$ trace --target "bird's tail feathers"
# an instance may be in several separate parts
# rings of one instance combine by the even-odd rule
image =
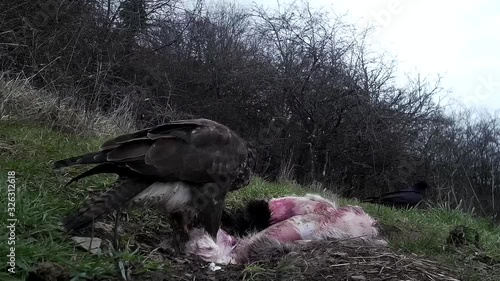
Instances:
[[[364,199],[363,198],[363,202],[367,203],[371,203],[380,201],[380,197],[368,197]]]
[[[89,200],[79,209],[75,212],[63,218],[62,223],[65,229],[68,231],[76,230],[85,227],[103,215],[104,215],[123,206],[134,197],[148,187],[150,184],[149,182],[139,181],[132,179],[119,178],[115,183],[113,187],[100,196]]]
[[[113,163],[105,163],[94,167],[71,179],[66,185],[66,186],[83,178],[97,174],[106,173],[112,173],[116,174],[121,177],[125,175],[131,171],[123,167],[121,167]]]
[[[78,156],[65,159],[54,162],[54,169],[57,169],[70,166],[81,164],[92,164],[101,163],[106,161],[106,151],[101,151],[97,152],[94,152],[83,155]]]

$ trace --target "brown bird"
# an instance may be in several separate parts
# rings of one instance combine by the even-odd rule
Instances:
[[[99,151],[54,162],[54,169],[80,164],[100,164],[72,179],[68,184],[88,176],[101,173],[116,173],[118,178],[112,187],[99,197],[90,200],[74,213],[65,217],[62,222],[67,231],[79,229],[91,224],[95,220],[108,213],[126,206],[156,207],[164,213],[172,215],[181,229],[187,231],[194,227],[202,227],[215,239],[219,227],[225,199],[228,192],[248,185],[255,162],[255,151],[249,144],[229,128],[214,121],[206,119],[194,119],[174,121],[154,127],[119,136],[103,143]]]

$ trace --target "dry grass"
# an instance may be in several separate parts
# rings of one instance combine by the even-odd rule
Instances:
[[[98,110],[86,108],[67,95],[63,99],[56,93],[35,89],[29,84],[29,80],[19,76],[12,79],[7,77],[0,72],[0,120],[10,120],[34,123],[49,126],[59,131],[70,132],[79,135],[98,135],[109,136],[131,131],[135,129],[133,117],[130,113],[132,104],[127,98],[121,102],[111,114],[104,114]]]
[[[283,183],[294,184],[294,176],[293,176],[295,168],[294,164],[292,162],[292,156],[291,156],[287,158],[289,159],[283,159],[281,162],[279,173],[277,178],[278,182]]]
[[[408,255],[398,253],[386,247],[366,245],[360,241],[347,240],[343,241],[321,241],[311,242],[298,246],[278,248],[267,251],[270,255],[265,256],[266,264],[271,260],[281,267],[285,267],[290,274],[289,278],[305,280],[331,279],[342,280],[457,280],[455,272],[446,266],[412,254]],[[259,258],[263,259],[262,253]]]

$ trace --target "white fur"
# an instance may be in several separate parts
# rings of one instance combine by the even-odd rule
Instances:
[[[315,240],[320,239],[319,233],[320,229],[319,221],[321,220],[321,215],[310,213],[311,214],[299,215],[286,220],[287,224],[283,224],[284,228],[286,226],[294,228],[292,229],[299,234],[303,240]]]
[[[336,200],[334,199],[329,200],[329,199],[323,197],[317,194],[313,194],[309,193],[305,195],[305,197],[313,201],[323,202],[328,204],[331,205],[332,208],[337,208]]]
[[[136,204],[139,203],[143,206],[157,206],[165,211],[165,212],[170,213],[176,211],[180,211],[186,208],[186,204],[190,202],[192,197],[192,194],[188,186],[181,182],[165,183],[155,182],[142,192],[136,196],[132,199],[132,203]]]
[[[302,215],[321,212],[330,212],[338,207],[335,200],[329,200],[320,196],[316,194],[305,194],[307,195],[302,197],[296,196],[290,196],[272,199],[269,201],[268,205],[271,212],[271,223],[274,224],[284,220],[288,219],[293,216]],[[318,207],[322,207],[322,211],[318,211]]]
[[[375,220],[370,217],[369,215],[365,214],[357,214],[353,212],[346,212],[341,218],[337,220],[335,224],[335,228],[341,231],[348,233],[352,237],[362,237],[360,236],[372,238],[377,237],[378,233],[377,229],[375,226]]]
[[[209,234],[202,229],[195,228],[189,233],[190,239],[186,244],[186,253],[196,255],[205,261],[214,262],[220,264],[224,264],[235,263],[232,257],[232,252],[237,243],[236,239],[232,237],[219,228],[217,235],[217,242],[215,242]]]

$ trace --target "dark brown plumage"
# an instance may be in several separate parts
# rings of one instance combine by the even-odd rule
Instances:
[[[252,169],[255,163],[255,151],[237,134],[225,126],[209,119],[195,119],[174,121],[155,127],[119,136],[103,143],[99,151],[55,162],[54,167],[58,168],[80,164],[100,164],[71,180],[68,184],[91,175],[101,173],[114,173],[119,176],[112,188],[99,197],[89,201],[77,211],[63,219],[63,225],[68,231],[85,227],[104,214],[128,205],[149,206],[156,207],[163,212],[175,215],[185,229],[195,226],[201,226],[211,235],[215,237],[220,224],[221,214],[224,207],[224,200],[227,192],[248,185]]]

